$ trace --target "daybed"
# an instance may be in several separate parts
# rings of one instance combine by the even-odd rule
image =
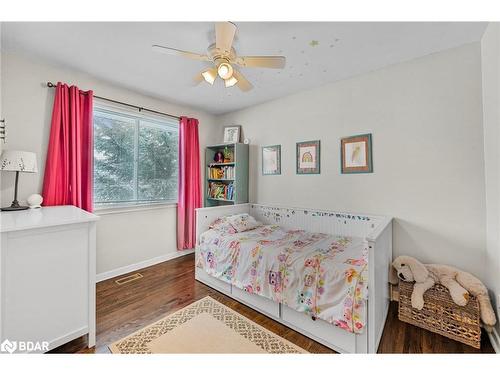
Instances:
[[[385,216],[352,214],[318,210],[279,207],[250,203],[197,209],[196,279],[309,337],[341,353],[375,353],[381,337],[389,305],[389,293],[388,278],[392,256],[392,219]],[[240,213],[248,213],[264,225],[244,232],[221,232],[209,227],[216,219]]]

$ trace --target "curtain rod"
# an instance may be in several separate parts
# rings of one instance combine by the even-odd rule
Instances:
[[[145,111],[157,114],[168,116],[173,118],[180,119],[180,117],[166,113],[142,107],[127,103],[107,98],[95,95],[93,95],[93,97],[99,99],[126,106],[132,107],[137,109],[140,111]],[[56,85],[49,81],[48,83],[47,81],[47,87],[50,88],[54,88],[57,86]]]

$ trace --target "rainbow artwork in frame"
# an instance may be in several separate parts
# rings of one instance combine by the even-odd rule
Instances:
[[[297,142],[296,147],[296,174],[320,174],[320,143],[319,139],[314,141]]]

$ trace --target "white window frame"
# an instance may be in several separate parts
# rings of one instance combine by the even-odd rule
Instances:
[[[95,99],[93,106],[94,112],[105,112],[131,118],[135,120],[134,164],[134,180],[138,185],[138,145],[140,120],[149,122],[160,128],[167,128],[174,131],[178,134],[179,130],[179,123],[177,118],[169,116],[157,114],[139,110],[132,107],[124,106],[97,99]],[[143,200],[136,200],[130,201],[100,202],[93,202],[94,210],[103,213],[115,213],[117,209],[125,211],[148,209],[155,209],[165,207],[173,207],[177,206],[177,199]],[[137,185],[133,192],[136,196],[139,187]],[[93,148],[92,155],[95,152]]]

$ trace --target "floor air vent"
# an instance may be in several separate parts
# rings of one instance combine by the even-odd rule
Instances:
[[[135,281],[142,278],[144,276],[140,273],[137,273],[130,275],[117,280],[115,280],[115,283],[119,285],[125,284],[130,282]]]

